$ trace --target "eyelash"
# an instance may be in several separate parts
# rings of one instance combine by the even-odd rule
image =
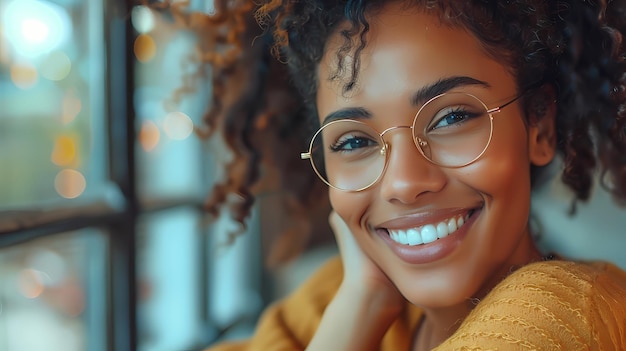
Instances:
[[[456,107],[452,108],[448,111],[440,118],[439,118],[430,124],[429,131],[433,130],[438,129],[436,126],[442,121],[452,115],[461,115],[465,118],[457,122],[451,123],[446,126],[445,127],[453,126],[460,123],[463,123],[470,119],[478,116],[479,115],[461,106]],[[444,127],[438,127],[443,129]]]
[[[361,142],[365,141],[367,143],[362,146],[365,147],[370,146],[375,143],[372,139],[366,136],[351,135],[349,136],[343,136],[329,146],[330,151],[335,152],[348,152],[359,149],[360,147],[348,149],[344,149],[345,146],[352,142]]]
[[[478,114],[463,106],[451,106],[440,110],[435,116],[442,114],[444,115],[442,116],[431,123],[428,130],[429,132],[437,129],[457,126],[479,115]],[[345,133],[334,142],[329,145],[330,152],[338,153],[339,152],[350,152],[372,146],[377,144],[375,140],[376,138],[369,137],[367,134],[361,135],[355,132]],[[437,125],[451,116],[458,116],[462,118],[459,120],[453,121],[445,126],[437,127]],[[349,149],[345,146],[352,145]]]

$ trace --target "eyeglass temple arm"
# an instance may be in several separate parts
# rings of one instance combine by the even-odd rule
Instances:
[[[495,113],[499,113],[501,109],[511,104],[519,99],[526,94],[527,90],[525,90],[525,91],[515,97],[511,100],[497,107],[491,108],[493,109],[488,109],[487,112],[489,114]]]
[[[519,99],[529,92],[531,90],[540,87],[544,82],[542,79],[531,84],[525,88],[523,90],[521,93],[511,100],[498,107],[497,107],[487,110],[487,113],[496,113],[500,112],[501,109],[511,104]]]

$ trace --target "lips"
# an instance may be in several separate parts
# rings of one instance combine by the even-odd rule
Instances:
[[[471,208],[420,213],[395,219],[384,223],[375,230],[377,234],[400,259],[410,264],[426,264],[438,261],[453,253],[463,242],[473,224],[477,219],[483,207]]]

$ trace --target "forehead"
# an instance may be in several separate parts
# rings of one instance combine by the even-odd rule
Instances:
[[[367,44],[357,56],[360,60],[358,79],[354,88],[346,92],[342,90],[351,77],[351,70],[355,55],[354,49],[348,53],[340,64],[337,54],[346,43],[339,31],[329,38],[318,72],[319,87],[317,97],[318,110],[322,116],[330,101],[341,104],[346,104],[369,101],[390,90],[405,94],[442,79],[454,76],[467,76],[488,82],[492,86],[497,86],[511,93],[515,91],[514,80],[507,70],[505,66],[487,54],[478,39],[462,28],[441,23],[439,16],[392,4],[377,11],[368,17],[370,29],[365,38]],[[358,40],[354,37],[351,44],[352,48],[358,47]]]

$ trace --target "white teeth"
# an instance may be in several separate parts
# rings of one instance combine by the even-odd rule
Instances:
[[[437,240],[437,231],[435,227],[433,225],[429,224],[430,225],[426,225],[422,228],[421,233],[424,244],[427,244],[436,240]]]
[[[424,243],[423,242],[422,237],[420,234],[419,230],[415,229],[416,228],[412,228],[408,230],[407,229],[407,234],[408,244],[412,246],[420,244]]]
[[[421,227],[404,230],[388,230],[391,239],[400,244],[413,246],[423,244],[427,244],[445,237],[454,232],[464,224],[469,218],[469,213],[464,216],[460,216],[443,221],[436,224],[428,224]]]
[[[457,227],[457,224],[456,219],[453,218],[448,221],[448,233],[452,233],[452,232],[456,231]]]
[[[398,242],[405,245],[409,243],[407,237],[407,236],[405,231],[399,231],[398,236]]]
[[[443,238],[447,236],[449,232],[448,231],[448,225],[444,222],[440,222],[437,226],[436,228],[437,232],[437,237],[439,238]]]

